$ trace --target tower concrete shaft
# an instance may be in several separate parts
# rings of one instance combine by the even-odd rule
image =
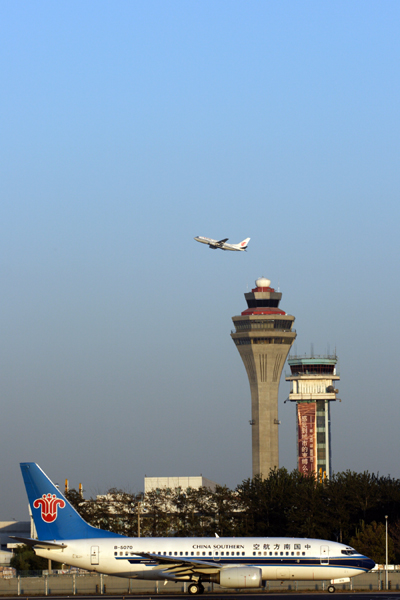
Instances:
[[[231,335],[245,366],[249,381],[251,394],[252,456],[252,474],[268,477],[270,470],[279,467],[278,396],[280,378],[285,361],[296,335],[292,328],[295,318],[278,309],[282,294],[269,287],[271,282],[263,277],[256,281],[257,287],[245,295],[248,307],[241,315],[232,317],[235,328]]]

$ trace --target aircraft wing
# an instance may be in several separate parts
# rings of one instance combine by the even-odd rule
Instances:
[[[223,239],[219,241],[217,241],[218,246],[219,245],[221,245],[228,241],[229,238],[225,238],[227,239]]]
[[[166,556],[162,555],[134,551],[136,555],[156,562],[167,567],[164,571],[169,573],[178,577],[191,573],[208,573],[220,570],[221,566],[215,562],[211,562],[190,558]]]
[[[26,545],[32,546],[36,546],[42,548],[46,548],[50,549],[55,548],[66,548],[67,546],[66,544],[47,541],[43,541],[36,539],[30,538],[26,538],[15,536],[8,536],[12,539],[14,539]]]

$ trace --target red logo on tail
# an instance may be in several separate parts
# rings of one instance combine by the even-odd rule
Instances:
[[[51,523],[55,521],[57,517],[58,505],[61,509],[65,508],[66,503],[63,499],[57,498],[55,494],[48,493],[47,495],[45,494],[40,498],[35,500],[33,503],[33,507],[36,509],[41,508],[41,515],[42,519],[47,523]]]

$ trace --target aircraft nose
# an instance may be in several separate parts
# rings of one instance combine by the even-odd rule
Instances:
[[[362,563],[363,568],[370,570],[374,568],[375,564],[375,562],[371,559],[367,557],[366,556]]]

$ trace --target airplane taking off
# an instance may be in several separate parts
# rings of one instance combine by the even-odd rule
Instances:
[[[331,580],[327,592],[335,592],[334,583],[346,583],[352,577],[369,571],[375,566],[375,562],[345,544],[323,540],[298,538],[217,537],[177,538],[130,538],[94,527],[85,522],[36,463],[21,463],[21,469],[37,533],[38,539],[10,536],[19,541],[32,547],[37,555],[76,567],[110,575],[145,580],[159,580],[189,583],[188,592],[192,595],[204,593],[203,582],[215,582],[226,588],[262,588],[267,580]]]
[[[245,251],[251,238],[247,238],[241,242],[237,244],[227,244],[228,238],[223,239],[219,241],[215,240],[206,237],[200,236],[193,238],[199,242],[204,244],[208,244],[210,249],[219,249],[231,251]]]

